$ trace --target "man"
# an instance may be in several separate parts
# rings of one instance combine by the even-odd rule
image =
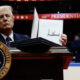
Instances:
[[[9,6],[1,6],[0,9],[0,41],[7,45],[6,38],[10,38],[11,41],[21,40],[28,39],[28,36],[23,35],[15,33],[14,33],[12,29],[13,29],[14,23],[14,18],[12,12],[12,8]]]
[[[72,50],[72,51],[74,54],[75,58],[75,62],[80,62],[80,33],[76,34],[74,37],[74,41],[73,41],[71,46]]]
[[[0,6],[0,41],[1,41],[5,44],[7,45],[7,41],[6,40],[16,41],[19,40],[29,39],[28,36],[26,36],[14,33],[13,30],[14,22],[14,18],[12,12],[12,7],[10,6]],[[64,34],[62,34],[61,37],[60,41],[61,41],[63,45],[66,45],[67,41],[67,36]],[[7,38],[9,39],[6,39]]]

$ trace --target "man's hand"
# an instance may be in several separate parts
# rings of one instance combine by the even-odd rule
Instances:
[[[67,42],[67,35],[65,34],[61,34],[61,39],[60,40],[63,46],[65,46]]]

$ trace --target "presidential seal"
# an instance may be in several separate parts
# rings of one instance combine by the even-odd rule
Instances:
[[[0,80],[7,74],[10,68],[11,64],[11,55],[8,48],[1,42],[0,43]]]

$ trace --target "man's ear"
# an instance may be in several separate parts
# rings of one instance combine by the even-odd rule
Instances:
[[[14,25],[14,15],[12,16],[13,22],[13,27]]]
[[[14,15],[12,17],[13,19],[13,23],[14,21]]]
[[[14,14],[13,16],[13,21],[14,19]]]

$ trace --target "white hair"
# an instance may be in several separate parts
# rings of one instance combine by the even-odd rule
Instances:
[[[13,11],[12,7],[7,5],[2,5],[4,6],[0,6],[0,10],[1,10],[5,8],[9,10],[12,15],[14,14],[12,13]]]

